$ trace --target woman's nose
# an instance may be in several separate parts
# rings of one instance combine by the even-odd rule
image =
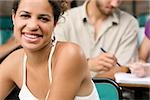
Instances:
[[[27,28],[31,31],[37,31],[39,27],[38,22],[39,21],[33,18],[32,18],[28,21],[27,26]]]

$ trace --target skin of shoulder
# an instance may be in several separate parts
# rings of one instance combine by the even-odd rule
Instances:
[[[22,49],[18,49],[20,50],[17,50],[11,53],[1,64],[0,68],[4,68],[3,69],[5,68],[9,70],[10,69],[14,69],[15,67],[19,68],[16,66],[21,64],[20,60],[24,60],[20,58],[23,58],[24,50]]]
[[[77,94],[80,89],[80,85],[81,86],[83,81],[86,79],[87,75],[87,68],[88,70],[86,59],[83,52],[79,46],[73,43],[63,42],[59,42],[56,47],[56,49],[54,58],[54,62],[52,66],[53,66],[54,64],[55,68],[52,67],[52,82],[50,96],[50,100],[54,100],[52,99],[59,100],[73,100],[74,98]]]
[[[64,67],[70,69],[69,65],[70,66],[72,66],[71,71],[72,69],[73,68],[82,70],[83,68],[83,70],[87,69],[87,65],[86,62],[87,64],[86,58],[83,51],[77,44],[65,42],[59,42],[57,47],[56,50],[56,54],[57,54],[56,58],[57,56],[56,61],[57,59],[55,67],[56,65],[57,67],[57,64],[61,65],[60,63],[68,65],[68,66],[66,66]],[[73,63],[75,66],[72,65]],[[75,65],[80,65],[78,66]]]
[[[1,63],[0,68],[0,84],[1,90],[0,88],[0,93],[4,93],[2,94],[0,94],[0,100],[1,98],[2,97],[7,96],[10,91],[11,90],[12,90],[16,83],[18,86],[19,87],[20,87],[22,80],[21,72],[22,68],[21,70],[22,66],[21,68],[22,65],[21,65],[23,61],[22,62],[23,58],[24,50],[22,49],[18,49],[20,50],[17,50],[12,53]]]

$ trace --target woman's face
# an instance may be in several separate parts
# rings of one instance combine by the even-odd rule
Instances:
[[[34,50],[42,48],[48,44],[48,46],[50,41],[51,43],[51,35],[53,31],[54,27],[54,20],[52,8],[48,0],[21,0],[17,11],[16,14],[13,13],[14,32],[15,35],[17,40],[19,40],[22,46],[25,48],[29,49]]]

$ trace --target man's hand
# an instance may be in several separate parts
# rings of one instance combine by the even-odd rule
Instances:
[[[145,64],[142,62],[135,62],[137,63],[129,64],[129,68],[130,68],[132,74],[134,74],[139,77],[145,77],[149,75],[150,67],[150,66]]]
[[[88,65],[91,71],[97,72],[104,71],[108,71],[109,70],[116,65],[117,61],[116,57],[112,54],[110,53],[103,53],[97,56],[98,57],[90,58],[88,61]]]

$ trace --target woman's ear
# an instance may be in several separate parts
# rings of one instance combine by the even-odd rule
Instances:
[[[12,16],[13,26],[15,22],[15,13],[13,9],[12,12]]]

